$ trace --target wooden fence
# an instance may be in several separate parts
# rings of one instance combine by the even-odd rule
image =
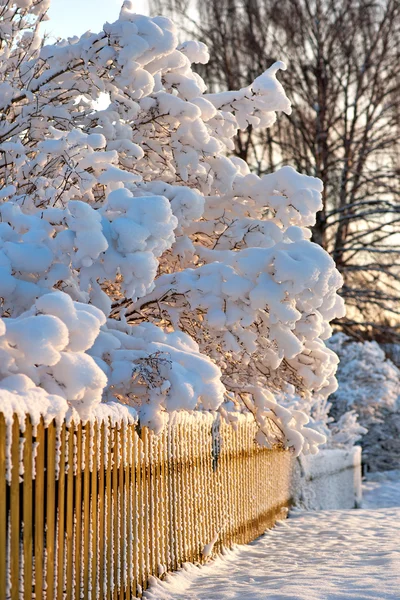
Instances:
[[[139,433],[132,423],[113,427],[107,423],[57,427],[53,421],[47,428],[42,423],[34,429],[28,420],[21,428],[15,417],[12,427],[7,427],[4,417],[0,414],[0,600],[31,600],[126,599],[140,597],[150,574],[160,576],[179,567],[185,561],[202,561],[205,546],[214,542],[213,551],[252,540],[286,514],[289,497],[290,455],[286,451],[261,449],[254,441],[255,425],[243,415],[239,417],[236,429],[210,414],[191,416],[178,414],[158,437],[145,428]]]

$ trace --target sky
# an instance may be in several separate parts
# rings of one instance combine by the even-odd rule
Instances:
[[[83,34],[89,29],[95,32],[100,31],[103,25],[106,21],[113,22],[118,18],[120,8],[124,0],[51,0],[51,5],[48,14],[51,20],[46,23],[43,29],[55,37],[66,37]],[[134,0],[135,10],[139,13],[148,14],[147,0]]]

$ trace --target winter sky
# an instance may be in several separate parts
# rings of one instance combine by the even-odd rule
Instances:
[[[115,21],[118,17],[123,0],[52,0],[50,9],[48,13],[50,19],[45,26],[45,31],[56,37],[68,37],[74,35],[81,35],[89,29],[95,32],[100,31],[105,21]],[[134,0],[134,4],[136,12],[148,15],[147,0]]]

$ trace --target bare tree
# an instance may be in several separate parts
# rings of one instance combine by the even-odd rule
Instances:
[[[370,336],[400,332],[400,144],[400,0],[194,0],[153,0],[153,11],[173,13],[181,19],[187,31],[207,44],[212,49],[210,62],[198,69],[211,91],[248,85],[259,72],[278,59],[286,61],[289,71],[280,75],[294,108],[292,115],[281,117],[274,128],[255,134],[250,127],[236,136],[236,154],[253,165],[261,173],[270,171],[284,163],[290,163],[299,170],[321,178],[324,184],[323,206],[313,230],[313,239],[332,254],[344,278],[343,295],[348,306],[348,317],[343,323],[348,332],[360,328]]]

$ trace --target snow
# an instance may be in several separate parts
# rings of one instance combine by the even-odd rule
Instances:
[[[388,508],[400,506],[400,470],[393,470],[384,472],[368,473],[363,485],[363,497],[362,504],[363,508]]]
[[[382,481],[369,481],[365,484],[366,496],[364,509],[304,512],[292,510],[288,520],[277,523],[276,527],[247,546],[239,546],[201,567],[187,563],[177,574],[170,574],[161,582],[153,578],[149,589],[143,595],[148,600],[356,600],[398,600],[400,585],[400,554],[398,542],[400,534],[400,471],[381,475]]]

